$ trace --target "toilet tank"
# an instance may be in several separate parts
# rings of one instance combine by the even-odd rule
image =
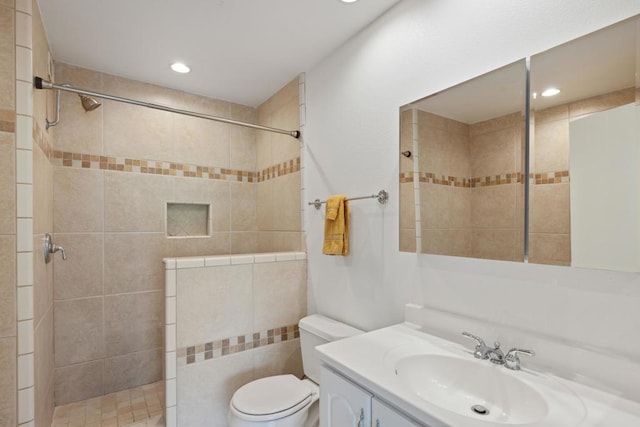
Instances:
[[[318,384],[320,376],[320,362],[316,355],[314,350],[316,346],[341,339],[360,334],[365,332],[356,328],[318,314],[313,314],[300,320],[299,324],[301,348],[302,352],[303,369],[306,376]]]

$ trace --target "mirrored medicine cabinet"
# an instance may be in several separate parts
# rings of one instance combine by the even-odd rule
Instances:
[[[636,70],[640,70],[640,17],[634,17],[530,57],[529,62],[529,88],[527,92],[527,61],[523,59],[409,104],[400,108],[400,251],[423,253],[626,271],[640,272],[640,114]]]

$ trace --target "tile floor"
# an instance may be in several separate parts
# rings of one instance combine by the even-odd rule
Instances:
[[[164,427],[163,409],[164,397],[164,381],[155,383],[74,403],[56,407],[54,413],[52,427]]]

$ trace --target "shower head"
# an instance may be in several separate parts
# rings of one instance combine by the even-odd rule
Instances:
[[[81,100],[82,105],[85,111],[88,112],[92,111],[96,109],[101,106],[101,103],[95,99],[86,95],[80,94],[78,94]]]

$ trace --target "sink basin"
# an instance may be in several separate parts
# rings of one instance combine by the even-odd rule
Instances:
[[[413,393],[431,404],[463,416],[496,424],[513,425],[535,423],[546,417],[549,411],[546,401],[534,387],[516,377],[527,374],[507,370],[503,366],[493,365],[487,361],[469,360],[444,355],[422,354],[402,358],[395,365],[395,373],[403,384]]]

